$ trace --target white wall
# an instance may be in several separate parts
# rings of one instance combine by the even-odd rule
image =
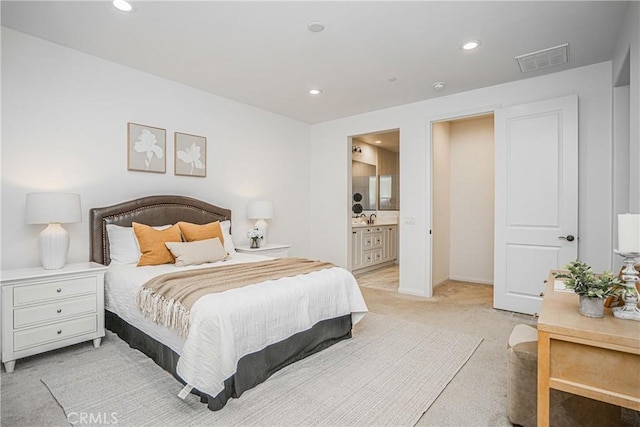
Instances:
[[[613,93],[614,104],[613,108],[614,170],[613,182],[612,209],[613,216],[612,233],[613,247],[616,248],[618,243],[616,215],[624,212],[640,213],[640,155],[640,89],[640,2],[630,2],[615,48],[612,69],[612,85],[616,86]],[[622,258],[612,254],[612,266],[614,271],[618,271],[622,266]],[[619,84],[620,76],[625,74],[629,76],[628,86]],[[625,61],[629,54],[629,63]]]
[[[298,122],[106,61],[2,27],[2,269],[39,265],[37,236],[43,226],[24,224],[25,193],[36,191],[59,191],[80,193],[82,199],[83,223],[65,225],[71,236],[69,263],[89,260],[88,208],[109,205],[149,194],[178,194],[192,196],[233,210],[235,244],[247,244],[245,234],[252,223],[246,219],[246,201],[255,198],[274,200],[275,216],[270,222],[270,241],[292,244],[292,255],[308,256],[310,244],[309,237],[309,125]],[[164,128],[167,132],[167,174],[156,174],[127,171],[127,121]],[[173,134],[175,130],[207,137],[207,178],[178,177],[173,174]],[[346,165],[342,162],[341,171],[347,171]],[[340,189],[342,194],[346,189],[345,183]],[[348,210],[343,206],[341,216]]]
[[[629,113],[630,101],[630,87],[628,85],[620,87],[613,87],[613,157],[612,208],[613,218],[612,231],[613,247],[618,248],[618,225],[616,220],[617,214],[622,213],[630,212],[630,143],[629,134],[631,126]],[[619,256],[612,252],[612,271],[620,271],[624,260]]]
[[[612,104],[612,65],[610,61],[594,65],[415,103],[354,116],[312,126],[311,167],[311,192],[314,196],[310,217],[311,225],[312,256],[327,259],[345,266],[350,245],[348,220],[343,213],[349,209],[348,179],[347,174],[351,148],[347,136],[367,133],[380,129],[400,128],[401,213],[400,244],[400,292],[430,297],[430,238],[428,233],[431,222],[430,213],[431,140],[429,121],[434,118],[459,117],[473,110],[485,109],[489,111],[496,106],[509,106],[573,94],[577,94],[579,99],[579,182],[580,186],[579,201],[579,256],[598,270],[610,268],[611,238],[611,186],[612,126],[611,122]]]
[[[629,212],[640,213],[640,167],[640,120],[640,73],[640,2],[629,2],[628,11],[625,15],[625,21],[620,31],[615,48],[613,63],[612,84],[614,84],[622,70],[627,53],[630,53],[630,82],[627,94],[618,94],[624,98],[628,97],[628,114],[630,118],[628,134],[629,148],[629,189]],[[619,111],[618,107],[614,112]]]
[[[469,120],[451,121],[449,145],[450,144],[451,171],[450,182],[451,208],[450,279],[455,280],[479,283],[493,284],[494,252],[494,202],[495,198],[494,171],[494,126],[493,117],[485,117]]]
[[[432,261],[433,265],[432,276],[433,286],[438,285],[450,278],[451,232],[450,226],[451,222],[451,186],[450,179],[451,175],[450,154],[450,122],[439,122],[433,124],[433,198],[432,215],[433,219],[432,244]]]

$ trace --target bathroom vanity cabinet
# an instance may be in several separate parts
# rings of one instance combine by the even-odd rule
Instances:
[[[397,225],[393,224],[389,225],[378,225],[352,226],[352,271],[358,271],[376,268],[384,264],[388,264],[394,262],[397,257]]]

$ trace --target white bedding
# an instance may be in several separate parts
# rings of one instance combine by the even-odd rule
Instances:
[[[204,268],[219,265],[261,261],[269,258],[256,255],[235,253],[227,261],[179,268],[169,264],[160,266],[140,267],[130,264],[111,264],[105,279],[105,304],[107,309],[153,338],[163,343],[180,355],[177,368],[178,375],[188,384],[209,395],[216,396],[224,389],[223,381],[234,374],[238,360],[245,355],[253,353],[302,331],[307,330],[320,321],[350,314],[355,325],[368,311],[358,285],[349,271],[336,267],[294,277],[282,278],[206,296],[197,301],[191,310],[189,335],[185,340],[175,332],[145,319],[135,306],[135,295],[141,285],[154,276],[182,269]]]

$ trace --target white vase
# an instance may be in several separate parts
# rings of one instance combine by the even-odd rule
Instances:
[[[605,298],[591,298],[580,295],[580,314],[587,317],[596,318],[604,318],[604,306]]]

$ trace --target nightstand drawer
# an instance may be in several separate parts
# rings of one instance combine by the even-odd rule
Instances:
[[[73,316],[84,314],[91,314],[97,312],[97,299],[95,295],[88,296],[64,300],[46,304],[22,308],[14,310],[14,327],[15,329],[53,320],[67,318]]]
[[[25,286],[16,286],[13,291],[14,306],[19,306],[33,303],[42,302],[79,295],[95,293],[97,281],[95,276],[55,281],[48,281],[44,283]]]
[[[288,256],[288,250],[273,250],[260,254],[267,256],[275,258],[287,258]]]
[[[97,321],[96,314],[86,317],[35,328],[14,332],[14,351],[18,351],[34,347],[80,335],[89,334],[97,331]]]
[[[291,246],[283,244],[268,244],[258,248],[251,248],[247,246],[236,246],[236,252],[243,253],[248,253],[267,256],[277,258],[285,258],[289,256],[289,250]]]

